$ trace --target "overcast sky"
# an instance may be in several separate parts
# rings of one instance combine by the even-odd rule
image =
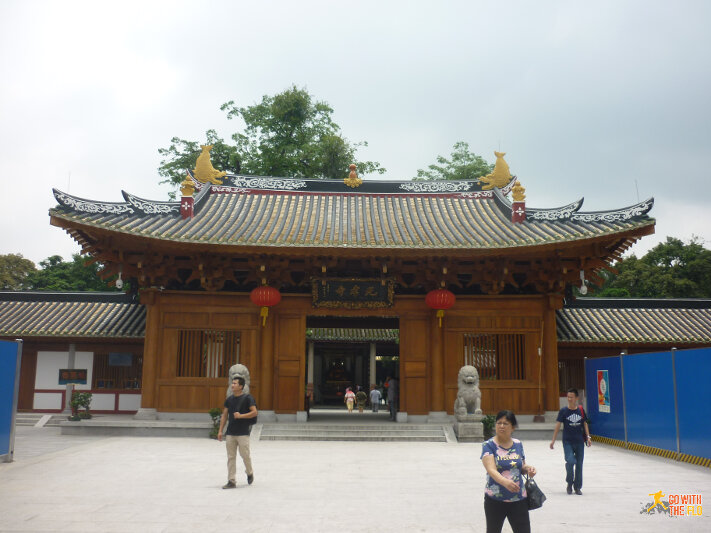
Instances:
[[[206,129],[213,128],[227,138],[241,126],[218,109],[228,99],[244,107],[296,84],[335,108],[334,118],[349,141],[368,141],[358,156],[380,162],[388,172],[377,179],[408,180],[441,155],[449,155],[455,141],[467,141],[472,151],[494,162],[493,150],[505,151],[507,163],[526,189],[528,207],[558,207],[585,196],[583,211],[621,208],[653,196],[657,235],[645,238],[631,250],[639,256],[670,235],[686,240],[696,234],[711,248],[711,216],[708,210],[711,162],[711,1],[472,1],[460,2],[222,1],[0,1],[0,165],[5,185],[1,213],[0,254],[19,253],[36,262],[56,253],[67,259],[80,249],[66,232],[49,225],[48,209],[55,205],[52,187],[91,200],[122,201],[121,189],[146,199],[165,200],[170,189],[158,185],[159,148],[168,146],[173,136],[204,142]]]

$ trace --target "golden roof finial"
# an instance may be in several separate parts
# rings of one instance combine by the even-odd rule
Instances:
[[[513,200],[517,202],[521,202],[525,200],[525,188],[521,185],[519,181],[517,180],[512,188],[512,192]]]
[[[188,174],[181,184],[180,189],[181,193],[183,197],[189,196],[192,197],[194,193],[195,187],[194,183],[189,174]]]
[[[358,187],[362,184],[362,180],[357,176],[356,169],[356,164],[350,164],[349,166],[350,170],[349,177],[344,179],[344,183],[348,186],[354,188]]]

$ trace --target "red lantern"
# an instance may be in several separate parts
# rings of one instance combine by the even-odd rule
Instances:
[[[429,292],[426,296],[425,303],[431,308],[437,310],[437,316],[439,320],[439,326],[441,327],[442,323],[442,319],[444,315],[444,311],[450,308],[455,304],[456,298],[452,292],[444,288],[440,288]]]
[[[263,320],[263,326],[265,326],[269,307],[276,305],[281,301],[281,294],[277,289],[267,285],[263,285],[252,290],[250,294],[250,300],[256,305],[261,307],[260,315]]]

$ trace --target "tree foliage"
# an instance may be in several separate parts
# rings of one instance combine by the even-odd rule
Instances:
[[[51,256],[39,263],[41,269],[29,275],[27,279],[27,288],[42,291],[115,291],[116,289],[110,286],[98,276],[99,265],[95,263],[90,265],[85,265],[84,259],[78,254],[74,254],[71,261],[65,262],[60,255]]]
[[[413,179],[417,181],[432,180],[462,180],[475,179],[487,175],[493,171],[494,165],[489,163],[480,156],[470,152],[468,143],[461,141],[454,144],[450,160],[442,156],[437,156],[437,164],[433,164],[429,165],[427,170],[418,169],[417,176]]]
[[[601,291],[596,291],[595,296],[606,297],[667,298],[711,298],[711,250],[704,248],[703,242],[695,236],[686,244],[678,238],[667,237],[666,241],[657,245],[641,258],[632,255],[617,262],[614,266],[620,272],[616,275],[610,274]]]
[[[8,254],[6,255],[0,255],[0,290],[10,290],[14,291],[27,289],[27,279],[32,273],[36,271],[36,265],[30,260],[25,258],[20,254]]]
[[[327,179],[341,179],[348,176],[348,165],[355,163],[360,176],[386,172],[377,162],[357,160],[355,154],[360,147],[367,146],[366,142],[352,143],[340,134],[340,128],[332,119],[333,109],[324,102],[317,101],[305,90],[294,86],[274,96],[265,95],[260,103],[242,108],[230,101],[220,106],[229,119],[241,119],[245,126],[243,131],[232,135],[233,145],[218,136],[215,130],[207,130],[206,135],[207,144],[213,144],[211,159],[215,168],[233,173],[256,175]],[[162,158],[158,173],[166,179],[160,182],[178,185],[184,180],[186,168],[192,169],[200,152],[200,143],[173,137],[170,147],[158,149]]]

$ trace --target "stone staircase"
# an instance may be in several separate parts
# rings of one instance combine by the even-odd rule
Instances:
[[[385,441],[416,442],[450,442],[455,439],[451,426],[432,424],[395,424],[391,423],[377,424],[354,424],[274,423],[266,423],[262,425],[258,440],[287,440],[310,441]]]
[[[49,417],[41,427],[59,427],[62,421],[66,420],[66,415],[50,414],[46,415],[42,413],[28,413],[18,412],[16,415],[15,426],[35,426],[43,420],[43,417]]]

